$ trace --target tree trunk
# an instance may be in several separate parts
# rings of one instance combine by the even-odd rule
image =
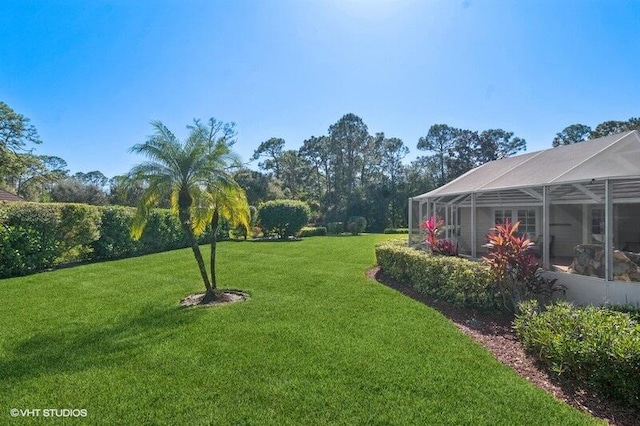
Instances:
[[[183,230],[187,235],[189,244],[190,244],[195,258],[197,262],[207,293],[210,293],[213,289],[210,283],[203,258],[196,239],[189,223],[185,224],[183,222]]]
[[[215,208],[212,218],[211,223],[212,238],[211,239],[210,263],[211,277],[211,282],[214,292],[217,288],[216,273],[215,262],[216,264],[216,251],[217,241],[216,236],[218,228],[219,222],[219,213],[217,208]]]
[[[183,231],[186,235],[195,257],[206,289],[206,293],[201,303],[205,303],[216,298],[214,290],[211,286],[204,261],[191,225],[191,220],[189,210],[192,200],[191,195],[185,190],[181,190],[179,196],[178,202],[179,208],[179,218]]]

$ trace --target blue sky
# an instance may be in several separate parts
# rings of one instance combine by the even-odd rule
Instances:
[[[141,160],[127,149],[150,135],[150,120],[161,120],[181,137],[191,119],[212,117],[236,122],[239,135],[236,151],[247,161],[260,142],[272,137],[283,137],[290,149],[298,148],[305,138],[326,134],[328,127],[349,111],[361,116],[372,133],[383,131],[389,136],[400,137],[411,150],[409,160],[420,154],[416,149],[417,140],[436,122],[476,130],[504,128],[527,140],[529,152],[550,147],[554,135],[568,125],[578,122],[592,126],[609,119],[623,120],[640,115],[640,1],[536,0],[489,1],[367,0],[144,1],[0,0],[0,99],[31,119],[43,141],[35,153],[64,157],[72,172],[99,170],[109,177],[124,173]]]

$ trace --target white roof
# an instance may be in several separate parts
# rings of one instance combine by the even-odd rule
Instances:
[[[635,130],[614,135],[502,159],[490,162],[473,169],[452,181],[430,192],[414,197],[415,200],[444,196],[543,186],[599,180],[611,178],[615,179],[635,177],[640,177],[640,133]]]

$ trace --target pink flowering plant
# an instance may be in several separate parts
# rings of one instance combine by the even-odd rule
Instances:
[[[437,217],[436,215],[432,215],[422,223],[422,229],[427,233],[425,242],[427,246],[432,253],[450,256],[457,256],[457,245],[455,242],[445,239],[440,239],[440,235],[445,223],[442,219]]]

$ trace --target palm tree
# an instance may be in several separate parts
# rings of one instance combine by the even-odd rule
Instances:
[[[204,203],[204,208],[198,209],[198,215],[207,218],[210,224],[211,234],[210,266],[211,274],[211,285],[213,289],[217,290],[216,267],[217,231],[221,218],[230,223],[232,227],[243,226],[248,230],[250,229],[250,212],[245,190],[233,179],[233,171],[242,165],[238,156],[231,149],[234,142],[235,131],[232,126],[225,125],[222,135],[220,137],[221,122],[212,118],[205,124],[198,120],[194,120],[194,124],[188,127],[191,131],[190,137],[206,143],[209,160],[213,166],[207,185],[208,202]]]
[[[218,298],[219,294],[215,280],[215,236],[220,215],[229,218],[233,223],[249,225],[249,211],[244,192],[233,179],[227,179],[229,165],[228,161],[234,157],[228,144],[219,141],[214,145],[203,131],[203,125],[191,126],[188,138],[183,145],[159,120],[151,123],[156,132],[145,142],[131,147],[132,152],[144,155],[150,160],[133,167],[129,174],[131,182],[143,182],[145,187],[132,223],[132,238],[140,238],[145,226],[151,209],[161,200],[169,196],[171,208],[177,215],[183,230],[191,247],[206,289],[203,303]],[[212,225],[212,260],[211,267],[213,280],[209,279],[201,252],[196,237],[204,231],[208,223]]]

